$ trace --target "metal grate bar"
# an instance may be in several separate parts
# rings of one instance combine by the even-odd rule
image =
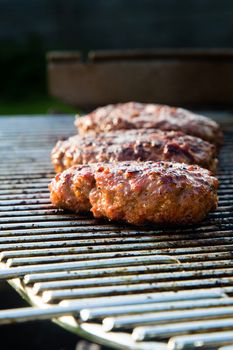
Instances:
[[[107,298],[103,296],[103,297],[82,299],[64,300],[59,305],[66,306],[73,306],[78,307],[80,311],[88,308],[91,309],[102,307],[116,307],[114,306],[124,307],[128,305],[147,304],[156,303],[177,301],[206,299],[217,298],[228,298],[226,293],[232,293],[233,289],[232,287],[226,287],[222,288],[201,289],[193,291],[183,291],[185,290],[157,293],[157,292],[134,294],[136,295],[122,295],[110,296]]]
[[[64,289],[52,291],[47,291],[42,294],[42,298],[44,302],[54,303],[65,299],[95,297],[103,295],[110,295],[125,294],[145,292],[155,291],[159,292],[176,290],[175,291],[187,289],[208,288],[219,286],[220,287],[229,286],[233,286],[233,278],[222,278],[217,281],[214,279],[207,279],[184,281],[169,282],[147,283],[143,283],[135,285],[127,284],[123,285],[98,287],[82,288],[76,288],[65,290]]]
[[[221,276],[228,276],[232,277],[233,269],[229,269],[229,271],[225,270],[209,270],[194,272],[196,271],[186,272],[181,271],[177,272],[165,273],[164,272],[160,273],[141,274],[122,276],[102,277],[100,282],[99,278],[93,278],[83,279],[79,278],[70,280],[62,280],[51,282],[46,282],[38,284],[35,284],[33,289],[35,293],[40,293],[47,290],[68,289],[80,287],[97,286],[111,285],[129,283],[131,284],[138,283],[148,282],[175,281],[198,278],[203,279],[207,277],[212,278],[216,277],[221,281]]]
[[[211,334],[188,335],[186,336],[178,336],[170,339],[169,344],[168,342],[169,349],[174,350],[182,350],[199,347],[210,347],[214,348],[221,345],[226,344],[232,343],[233,339],[233,332],[231,331],[223,331],[221,332],[215,332]]]
[[[36,308],[31,307],[16,309],[4,310],[0,311],[0,325],[10,324],[14,323],[31,321],[38,320],[42,320],[51,319],[55,317],[68,316],[72,315],[72,314],[76,316],[77,314],[76,308],[72,306],[55,306],[51,307],[47,307],[46,309],[42,308],[42,309],[35,307]]]
[[[92,254],[100,252],[126,252],[132,249],[136,251],[135,253],[141,254],[146,251],[155,254],[166,254],[170,253],[174,256],[177,254],[181,254],[188,253],[192,254],[201,253],[216,252],[233,251],[233,245],[226,245],[201,247],[187,248],[182,248],[156,249],[156,246],[152,243],[142,243],[138,245],[133,243],[129,245],[127,244],[122,245],[118,244],[110,245],[97,245],[94,247],[90,248],[90,246],[72,247],[67,247],[42,249],[20,250],[15,250],[3,251],[0,255],[0,260],[4,261],[8,259],[19,258],[24,258],[21,263],[35,263],[46,262],[47,256],[50,255],[51,263],[55,259],[69,259],[69,257],[72,259],[76,259],[76,255],[85,253]],[[200,264],[195,267],[201,267]],[[35,260],[38,259],[38,262]]]
[[[226,271],[229,267],[233,267],[233,261],[226,260],[224,261],[204,262],[201,267],[199,263],[183,264],[162,264],[158,265],[138,266],[116,267],[117,268],[92,269],[77,271],[73,270],[65,271],[52,272],[35,274],[26,275],[24,279],[24,284],[30,284],[40,282],[54,281],[61,280],[66,280],[80,278],[87,278],[108,276],[121,275],[126,275],[138,273],[142,274],[149,273],[155,273],[181,271],[198,270],[202,271],[202,269],[219,269],[219,271]]]
[[[110,253],[111,252],[85,254],[77,255],[74,254],[70,255],[65,255],[54,257],[52,256],[50,260],[46,257],[30,258],[29,258],[9,259],[6,264],[9,267],[29,265],[35,264],[52,263],[63,262],[70,261],[68,262],[77,261],[81,261],[97,259],[104,259],[126,257],[133,257],[133,256],[137,257],[142,256],[153,255],[157,257],[159,255],[155,253],[157,252],[145,250],[147,251],[138,251],[126,252],[128,251],[118,252],[118,251]],[[173,260],[169,257],[162,255],[156,259],[155,258],[156,263],[163,262],[170,262]]]
[[[143,315],[119,316],[114,318],[112,317],[105,318],[103,321],[103,327],[105,331],[110,331],[114,329],[132,329],[135,327],[148,324],[159,325],[166,323],[170,324],[173,322],[186,321],[187,323],[191,322],[196,319],[199,320],[214,318],[233,317],[233,306],[226,306],[224,307],[218,307],[198,309],[186,310],[181,310],[167,311],[151,313],[146,313]]]
[[[202,307],[208,308],[218,306],[233,306],[233,298],[218,298],[214,299],[204,299],[189,301],[184,301],[166,302],[146,304],[127,305],[123,308],[118,306],[97,308],[89,309],[85,309],[81,310],[80,315],[82,320],[86,322],[86,321],[101,320],[111,316],[111,320],[106,321],[107,325],[107,330],[110,330],[109,326],[111,325],[112,328],[117,328],[117,326],[123,327],[128,326],[128,322],[133,321],[132,315],[138,315],[136,316],[141,322],[141,317],[145,317],[146,313],[156,312],[178,310],[190,310]],[[127,315],[124,319],[116,318],[116,316],[121,316],[123,315]],[[121,326],[121,322],[123,321]]]
[[[185,323],[170,324],[158,326],[150,327],[137,327],[133,332],[132,336],[136,341],[140,341],[151,340],[151,339],[168,337],[191,332],[196,332],[200,331],[204,332],[220,330],[224,329],[233,329],[233,319],[231,318],[229,319],[223,319],[202,321],[184,322]],[[188,336],[182,339],[195,339],[193,335],[189,338]],[[201,335],[197,335],[196,339],[200,339]],[[231,336],[233,337],[233,333],[231,330]],[[230,337],[231,342],[233,338]],[[212,340],[210,333],[210,339]],[[218,336],[222,336],[219,333]]]
[[[18,276],[23,276],[27,274],[38,272],[46,272],[68,270],[72,270],[76,269],[79,270],[83,269],[104,267],[115,266],[113,265],[119,266],[140,265],[140,263],[147,264],[159,263],[164,262],[177,262],[177,260],[170,257],[154,255],[150,255],[152,256],[133,257],[117,258],[109,260],[102,259],[76,262],[59,263],[55,264],[34,265],[22,267],[13,267],[8,269],[4,269],[0,270],[0,279],[9,279],[14,278]]]

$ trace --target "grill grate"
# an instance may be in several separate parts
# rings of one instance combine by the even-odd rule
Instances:
[[[52,318],[64,327],[95,341],[120,349],[166,349],[168,344],[170,349],[184,349],[210,345],[214,348],[233,342],[233,168],[231,161],[233,146],[232,132],[228,130],[225,136],[225,145],[221,152],[219,174],[220,183],[219,194],[219,208],[215,213],[211,213],[205,221],[198,225],[182,229],[160,228],[149,226],[141,228],[95,220],[89,215],[76,215],[55,209],[50,203],[47,186],[53,173],[49,157],[49,153],[56,140],[70,135],[76,131],[72,128],[73,118],[69,117],[37,117],[0,118],[0,140],[1,158],[0,181],[0,278],[8,280],[34,307],[17,310],[5,310],[0,312],[0,324],[37,319]]]

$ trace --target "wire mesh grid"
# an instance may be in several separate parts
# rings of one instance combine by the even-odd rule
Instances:
[[[221,152],[218,176],[220,181],[219,196],[219,208],[200,224],[181,229],[159,228],[153,225],[139,227],[104,221],[97,221],[90,215],[77,215],[55,209],[50,203],[48,185],[53,173],[49,154],[56,140],[66,137],[75,132],[73,125],[73,118],[68,116],[50,117],[34,117],[0,118],[0,141],[1,157],[0,180],[0,257],[1,263],[0,278],[8,280],[34,307],[15,310],[1,310],[0,315],[0,324],[35,319],[53,319],[64,327],[89,339],[121,349],[185,349],[206,346],[216,348],[233,343],[233,168],[231,161],[233,149],[233,132],[229,131],[225,132],[225,144]]]

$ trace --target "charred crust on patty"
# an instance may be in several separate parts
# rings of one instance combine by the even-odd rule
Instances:
[[[216,147],[212,144],[193,136],[183,134],[182,132],[168,131],[163,131],[155,129],[137,129],[139,130],[118,131],[107,134],[99,134],[94,137],[93,135],[85,136],[74,136],[63,142],[59,141],[52,151],[52,161],[57,173],[77,164],[87,164],[99,162],[108,162],[133,160],[142,161],[160,161],[160,160],[177,162],[189,164],[197,164],[210,170],[215,173],[217,168]]]
[[[181,131],[187,134],[196,136],[220,146],[223,141],[223,135],[218,124],[209,118],[203,116],[181,108],[172,107],[164,105],[152,104],[146,104],[135,102],[130,102],[126,103],[121,103],[114,105],[109,105],[98,108],[85,116],[76,118],[75,124],[81,134],[107,132],[114,130],[125,129],[156,128],[167,131],[172,130]]]
[[[76,212],[92,210],[93,215],[97,218],[106,218],[110,220],[122,220],[132,224],[144,224],[148,222],[157,224],[174,225],[183,225],[195,223],[200,221],[211,211],[216,209],[218,200],[217,196],[218,180],[212,176],[210,172],[196,165],[188,165],[176,163],[164,162],[136,162],[131,161],[109,164],[91,164],[88,166],[75,166],[67,170],[55,178],[50,184],[51,200],[54,205],[60,208],[68,209]]]

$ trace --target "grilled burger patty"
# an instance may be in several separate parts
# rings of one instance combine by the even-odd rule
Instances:
[[[140,162],[128,161],[128,162],[82,165],[72,167],[62,173],[56,175],[55,179],[50,183],[51,201],[55,206],[77,212],[91,211],[96,218],[100,218],[104,217],[113,220],[122,220],[132,224],[142,224],[148,222],[153,222],[159,224],[189,224],[198,222],[204,218],[208,212],[217,208],[217,194],[218,180],[210,175],[209,171],[196,166],[177,163],[165,162]]]
[[[223,136],[218,124],[214,121],[206,117],[196,114],[184,109],[155,104],[145,104],[133,102],[112,105],[108,105],[104,107],[98,108],[86,116],[77,118],[75,124],[78,128],[80,133],[83,134],[90,132],[98,133],[103,132],[107,132],[113,130],[125,129],[156,128],[163,130],[171,130],[182,131],[187,134],[196,136],[215,144],[220,145],[223,139]]]
[[[156,129],[132,129],[134,130],[117,131],[106,134],[102,133],[95,136],[91,135],[83,136],[76,135],[65,141],[59,141],[56,145],[52,152],[52,160],[56,172],[62,171],[74,165],[101,162],[105,162],[134,160],[144,161],[148,160],[157,161],[172,161],[189,164],[197,164],[214,172],[216,172],[217,161],[216,156],[216,147],[212,144],[194,136],[186,135],[181,132],[169,131],[163,131]]]

